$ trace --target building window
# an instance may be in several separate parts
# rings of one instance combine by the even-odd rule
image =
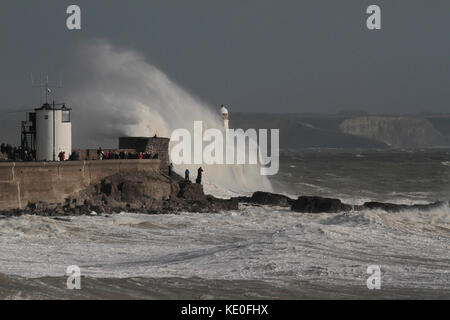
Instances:
[[[63,109],[62,114],[62,122],[70,122],[70,112],[69,110],[65,110],[65,112]]]
[[[48,120],[48,115],[45,115],[44,118],[46,120]]]

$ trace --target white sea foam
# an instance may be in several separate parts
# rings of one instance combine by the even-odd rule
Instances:
[[[382,265],[384,283],[398,286],[449,289],[450,254],[448,247],[450,236],[450,209],[446,206],[428,211],[411,210],[393,214],[378,210],[330,214],[304,214],[273,208],[243,206],[240,211],[217,214],[186,213],[178,215],[145,215],[124,213],[119,215],[74,217],[70,222],[41,217],[25,216],[1,220],[0,227],[0,273],[21,275],[30,277],[53,276],[63,276],[67,265],[80,265],[83,274],[95,277],[200,277],[206,279],[310,280],[331,284],[365,284],[365,270],[369,264]]]

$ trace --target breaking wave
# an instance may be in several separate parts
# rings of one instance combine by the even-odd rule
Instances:
[[[151,136],[155,135],[169,137],[174,129],[187,128],[192,134],[194,121],[199,120],[203,121],[203,130],[210,128],[224,128],[217,105],[217,111],[193,96],[169,79],[167,75],[149,62],[135,51],[118,48],[104,41],[96,41],[79,48],[76,55],[78,77],[82,79],[79,86],[71,92],[69,98],[74,108],[74,144],[96,148],[103,146],[116,147],[118,136]],[[204,171],[204,180],[221,187],[239,192],[259,190],[272,190],[269,180],[260,174],[258,165],[202,165]],[[175,170],[182,174],[187,167],[194,175],[199,165],[175,166]]]

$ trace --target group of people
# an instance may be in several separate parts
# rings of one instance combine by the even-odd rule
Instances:
[[[64,151],[63,151],[59,153],[58,156],[59,160],[61,161],[65,161],[66,159],[66,155]]]
[[[0,150],[2,154],[8,154],[13,153],[13,152],[16,148],[9,144],[2,143],[0,146]]]
[[[196,182],[197,184],[201,184],[202,180],[202,174],[203,170],[202,167],[199,167],[197,171],[197,175]],[[186,169],[185,172],[185,181],[190,181],[190,173],[189,169]]]
[[[100,147],[97,151],[97,160],[124,159],[158,159],[158,154],[153,154],[146,152],[132,153],[128,153],[123,151],[105,152]],[[17,148],[10,145],[2,143],[0,146],[0,153],[8,155],[8,159],[12,159],[17,161],[16,157],[19,155],[23,161],[33,161],[35,158],[34,153],[27,150],[22,150],[22,148]],[[74,151],[67,160],[66,152],[62,151],[58,154],[59,161],[72,160],[79,160],[81,151]],[[197,171],[197,177],[195,181],[197,184],[201,184],[202,180],[202,176],[203,170],[200,166]],[[190,181],[190,173],[189,169],[185,169],[185,181]],[[168,169],[169,176],[172,176],[173,169],[173,165],[174,164],[170,163]]]
[[[2,158],[14,161],[33,161],[35,158],[35,151],[33,150],[27,150],[26,148],[18,147],[13,147],[12,145],[3,143],[0,146],[0,152],[4,155]]]
[[[197,184],[201,184],[202,180],[202,174],[204,170],[203,171],[202,167],[199,167],[197,171],[197,175],[196,182]],[[190,173],[189,169],[186,169],[185,172],[185,181],[189,181],[190,183]],[[173,169],[173,165],[171,162],[168,167],[168,175],[171,176],[172,176]]]
[[[35,150],[30,151],[24,148],[20,147],[14,147],[9,144],[2,143],[0,146],[0,151],[4,156],[0,158],[6,159],[10,161],[33,161],[36,159],[35,154]],[[158,154],[153,154],[148,152],[130,153],[122,151],[115,151],[111,152],[107,151],[105,152],[100,147],[97,151],[97,160],[130,159],[158,159]],[[64,151],[59,152],[58,157],[58,161],[75,160],[80,160],[81,156],[81,150],[77,151],[73,151],[69,158]]]
[[[66,151],[61,151],[58,155],[59,162],[60,161],[64,161],[68,160],[73,161],[80,160],[80,157],[81,151],[73,151],[68,158],[65,152]]]
[[[97,160],[104,160],[137,159],[158,159],[158,154],[152,154],[147,152],[131,153],[126,152],[122,151],[115,151],[111,152],[107,151],[103,151],[101,147],[97,150]]]

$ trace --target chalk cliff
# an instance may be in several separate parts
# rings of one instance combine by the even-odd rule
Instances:
[[[415,117],[394,117],[367,116],[363,117],[358,117],[344,120],[340,125],[341,131],[345,133],[363,137],[386,143],[390,146],[395,147],[402,147],[411,148],[437,146],[443,146],[448,145],[450,139],[439,132],[428,119]]]

